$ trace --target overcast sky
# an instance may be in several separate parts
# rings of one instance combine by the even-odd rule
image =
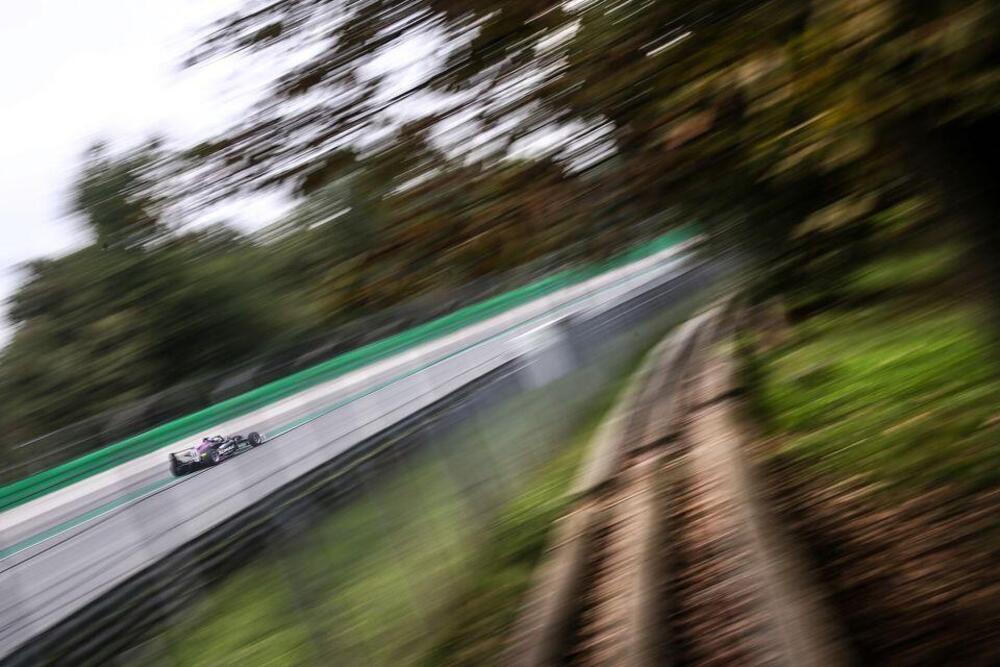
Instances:
[[[224,127],[252,102],[255,89],[267,78],[227,60],[191,71],[180,71],[179,62],[195,41],[198,31],[239,4],[241,0],[36,0],[5,4],[0,19],[0,148],[2,155],[0,186],[0,299],[5,300],[17,284],[16,265],[30,258],[62,253],[82,242],[79,227],[66,217],[66,195],[84,148],[96,138],[108,138],[123,147],[158,132],[184,143]],[[250,226],[264,223],[275,211],[254,206],[238,217]],[[0,325],[0,346],[10,334],[5,322]]]

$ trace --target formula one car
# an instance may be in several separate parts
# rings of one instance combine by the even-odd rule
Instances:
[[[206,437],[196,446],[177,452],[169,454],[171,472],[175,476],[181,476],[202,468],[216,465],[245,449],[255,447],[263,443],[264,439],[258,432],[252,431],[245,436],[239,435]]]

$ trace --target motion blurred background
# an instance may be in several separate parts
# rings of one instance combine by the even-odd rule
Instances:
[[[279,0],[149,4],[107,1],[7,7],[3,72],[5,144],[19,148],[6,160],[2,232],[7,327],[0,360],[0,481],[8,483],[351,349],[566,268],[597,263],[681,228],[706,236],[705,254],[737,253],[752,298],[782,297],[780,323],[801,346],[762,360],[758,409],[773,433],[795,433],[788,455],[881,483],[977,494],[996,489],[996,349],[1000,303],[996,136],[1000,135],[1000,6],[989,0],[746,0],[659,1]],[[59,168],[35,169],[41,154]]]
[[[697,222],[720,246],[739,244],[755,258],[761,287],[787,290],[796,307],[811,308],[837,300],[852,269],[917,225],[964,247],[962,267],[984,300],[996,304],[995,135],[997,119],[997,8],[990,2],[907,3],[857,0],[813,2],[503,2],[288,2],[239,3],[204,29],[201,40],[182,30],[215,12],[180,4],[163,50],[189,69],[161,79],[191,103],[176,116],[232,125],[197,142],[198,124],[129,146],[142,123],[122,123],[124,136],[92,137],[70,184],[48,185],[50,199],[63,189],[70,222],[8,218],[3,230],[10,249],[38,247],[20,240],[41,227],[71,249],[50,257],[4,256],[19,266],[6,312],[10,326],[0,365],[0,430],[5,448],[188,382],[328,344],[350,345],[379,327],[371,323],[339,337],[331,333],[341,325],[408,303],[413,306],[383,318],[385,327],[421,319],[567,263],[610,254],[680,223]],[[46,42],[42,67],[7,57],[8,96],[32,103],[30,76],[43,80],[81,55],[106,53],[127,60],[166,11],[111,4],[14,10],[33,43],[70,33],[68,43]],[[120,68],[110,85],[102,69],[115,61],[92,57],[95,67],[73,75],[82,106],[114,87],[110,107],[160,69]],[[42,140],[47,130],[16,114],[5,132]],[[72,124],[75,103],[69,97],[46,117],[53,125]],[[16,161],[8,165],[8,184],[49,174],[18,175]],[[87,128],[66,143],[85,142]]]

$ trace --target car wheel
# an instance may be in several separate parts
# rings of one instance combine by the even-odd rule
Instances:
[[[209,452],[208,460],[210,465],[216,465],[221,462],[222,458],[221,454],[217,448],[211,448]]]
[[[258,446],[264,442],[263,437],[258,432],[254,431],[247,434],[247,440],[251,446]]]

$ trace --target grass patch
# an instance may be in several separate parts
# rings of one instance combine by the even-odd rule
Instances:
[[[883,293],[906,288],[928,286],[949,280],[955,275],[955,268],[961,260],[962,250],[958,243],[943,243],[913,251],[885,257],[857,270],[851,278],[851,291],[858,293]]]
[[[495,523],[488,540],[479,551],[475,567],[469,574],[463,591],[457,596],[423,663],[428,667],[443,665],[476,667],[501,664],[502,653],[519,609],[519,602],[530,584],[535,567],[544,547],[551,526],[568,509],[565,493],[579,466],[588,441],[606,411],[606,407],[595,412],[562,454],[542,469],[525,491],[508,506]]]
[[[751,364],[756,391],[755,404],[773,432],[787,435],[781,454],[803,459],[830,472],[865,476],[893,487],[924,488],[947,484],[971,490],[994,487],[1000,480],[1000,380],[982,306],[972,301],[914,300],[914,292],[902,297],[901,288],[925,286],[952,276],[961,253],[953,246],[943,246],[884,258],[857,274],[856,288],[864,291],[895,290],[897,294],[856,308],[830,310],[814,316],[795,327],[795,341]]]
[[[425,667],[447,665],[455,667],[485,667],[502,665],[503,651],[520,608],[521,599],[529,586],[553,524],[568,509],[566,493],[580,466],[588,443],[641,361],[637,357],[628,364],[628,371],[614,383],[610,390],[602,394],[583,420],[559,456],[540,469],[521,494],[505,507],[494,524],[488,538],[478,551],[474,568],[469,572],[461,592],[454,598],[447,614],[434,637],[432,646],[421,663]]]

